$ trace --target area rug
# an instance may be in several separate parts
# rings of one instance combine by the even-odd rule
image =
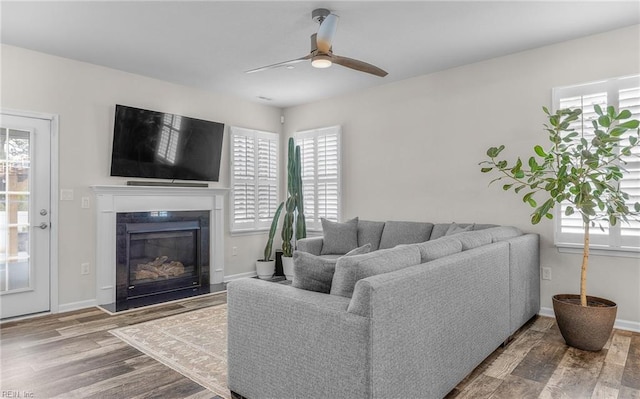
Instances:
[[[173,369],[222,397],[228,399],[230,395],[227,384],[227,304],[222,304],[134,325],[109,331],[114,335],[135,348]]]

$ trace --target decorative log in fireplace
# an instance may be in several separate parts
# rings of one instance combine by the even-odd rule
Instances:
[[[168,278],[174,276],[180,276],[185,273],[185,268],[181,261],[169,261],[168,256],[161,256],[150,262],[137,265],[134,273],[136,280],[150,279],[154,280],[158,278]]]
[[[209,211],[167,211],[165,212],[143,212],[117,213],[116,224],[116,257],[117,261],[116,272],[116,311],[197,295],[209,292]]]

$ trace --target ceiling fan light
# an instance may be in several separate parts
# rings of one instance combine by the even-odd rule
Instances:
[[[331,66],[332,62],[329,57],[320,55],[321,56],[318,56],[314,57],[311,63],[313,67],[318,68],[327,68]]]

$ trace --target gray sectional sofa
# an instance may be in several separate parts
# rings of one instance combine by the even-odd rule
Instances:
[[[356,221],[356,244],[351,232],[340,238],[333,234],[299,241],[295,272],[313,267],[312,273],[302,272],[307,280],[295,277],[292,285],[277,284],[254,279],[239,280],[228,283],[228,383],[231,391],[250,399],[269,398],[442,398],[490,354],[539,311],[539,239],[537,234],[524,234],[516,228],[486,225]],[[354,254],[345,255],[353,249],[360,249]]]

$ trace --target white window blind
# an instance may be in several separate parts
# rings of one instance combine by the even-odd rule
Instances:
[[[629,109],[635,119],[640,118],[640,76],[635,76],[611,79],[583,85],[558,88],[553,89],[553,109],[576,108],[581,108],[583,112],[580,120],[573,123],[571,127],[578,132],[584,132],[584,137],[590,141],[594,136],[592,121],[597,118],[594,109],[594,105],[599,105],[604,109],[611,104],[618,110]],[[592,248],[640,252],[640,222],[630,219],[630,223],[618,222],[615,226],[611,226],[605,221],[600,221],[601,225],[590,229],[590,243]],[[556,212],[555,244],[560,247],[581,247],[583,243],[583,229],[581,216],[577,212],[569,216],[564,213],[567,205],[563,204]],[[629,194],[628,204],[632,209],[634,203],[640,201],[640,150],[635,150],[634,156],[624,157],[625,164],[621,165],[626,171],[620,183],[621,189]]]
[[[340,152],[341,126],[334,126],[325,128],[299,132],[295,133],[295,142],[301,148],[302,177],[304,201],[304,212],[308,230],[322,230],[321,217],[335,222],[340,220],[341,179],[340,164]]]
[[[231,193],[230,197],[231,219],[231,232],[237,232],[268,229],[278,205],[278,158],[279,136],[274,133],[265,132],[237,127],[230,127],[231,145]]]

